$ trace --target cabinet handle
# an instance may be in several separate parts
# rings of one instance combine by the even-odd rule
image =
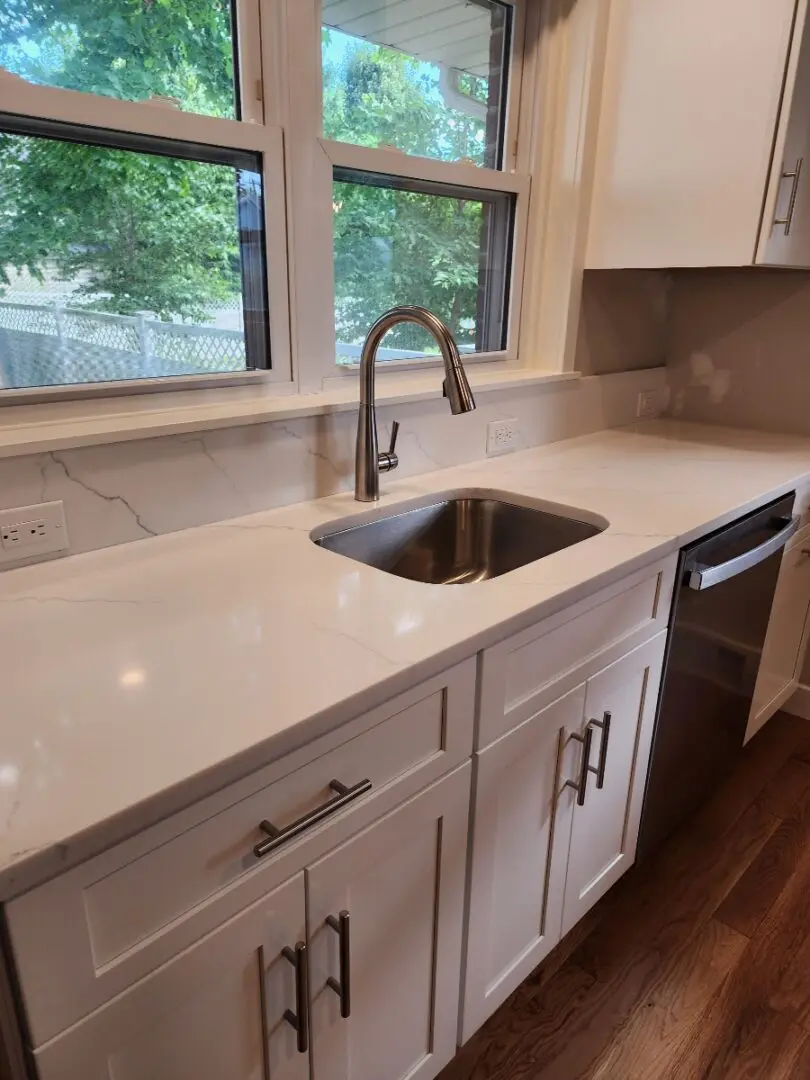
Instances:
[[[793,171],[783,171],[782,175],[782,179],[791,179],[793,180],[787,214],[785,218],[777,218],[773,221],[775,226],[784,226],[784,235],[788,236],[791,230],[797,199],[803,164],[803,157],[797,159],[796,165]]]
[[[350,913],[345,910],[340,912],[338,919],[331,915],[327,917],[326,922],[338,935],[339,941],[339,954],[340,976],[339,981],[330,976],[327,980],[327,984],[338,996],[340,1000],[340,1011],[342,1019],[348,1019],[351,1014],[351,987],[350,968],[351,962],[350,939]]]
[[[589,726],[601,729],[602,733],[599,759],[596,771],[596,783],[597,789],[602,789],[604,785],[609,740],[610,736],[612,717],[611,712],[605,711],[603,715],[603,721],[591,720]]]
[[[262,821],[259,827],[269,838],[260,842],[254,847],[254,853],[257,858],[262,858],[276,850],[284,844],[296,838],[312,827],[320,823],[372,789],[372,782],[366,779],[349,788],[337,780],[331,780],[329,787],[338,795],[284,828],[279,829],[267,820]]]
[[[293,965],[295,972],[295,983],[296,1011],[286,1010],[284,1014],[284,1020],[290,1024],[297,1033],[297,1048],[299,1053],[308,1053],[309,1005],[308,971],[307,960],[307,945],[303,942],[298,942],[294,950],[286,946],[282,951],[282,955]]]
[[[584,736],[577,733],[571,733],[571,739],[583,744],[582,756],[579,777],[577,781],[568,780],[564,785],[564,789],[569,787],[577,792],[577,804],[582,807],[585,803],[588,773],[593,771],[590,766],[590,759],[593,737],[593,728],[589,722],[586,728]]]

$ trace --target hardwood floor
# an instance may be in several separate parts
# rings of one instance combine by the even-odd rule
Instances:
[[[469,1042],[439,1080],[803,1080],[810,1080],[810,722],[779,713],[747,747],[735,773],[710,802],[647,863],[630,871]]]

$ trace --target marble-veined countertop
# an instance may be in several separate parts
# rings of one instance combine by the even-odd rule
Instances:
[[[810,481],[810,439],[654,420],[400,481],[383,478],[382,512],[397,502],[458,488],[494,489],[567,505],[608,519],[610,527],[600,535],[492,581],[473,585],[434,586],[402,580],[318,548],[308,538],[313,527],[368,510],[345,494],[0,574],[0,899],[12,896],[326,732],[411,685],[621,577],[767,501]]]

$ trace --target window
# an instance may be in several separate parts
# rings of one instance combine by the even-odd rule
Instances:
[[[262,186],[258,155],[221,152],[159,140],[97,135],[101,143],[82,142],[67,125],[29,123],[0,118],[0,202],[5,216],[0,236],[0,260],[5,288],[0,303],[0,386],[14,388],[233,372],[267,364]],[[120,142],[145,144],[149,152],[116,148]]]
[[[510,196],[357,173],[337,169],[334,187],[334,253],[338,363],[357,363],[365,335],[376,316],[399,304],[422,304],[446,321],[463,352],[495,352],[505,347],[505,308],[508,255],[510,247],[513,200]],[[408,359],[439,354],[433,338],[416,325],[401,325],[390,332],[381,360]]]
[[[530,177],[516,170],[516,138],[523,73],[522,40],[525,0],[92,0],[6,0],[0,7],[0,401],[20,400],[51,389],[86,393],[93,384],[137,383],[139,389],[257,380],[312,392],[354,375],[367,329],[385,310],[402,302],[427,306],[447,322],[470,361],[516,359]],[[438,363],[436,345],[417,327],[392,331],[378,357],[387,369]]]
[[[516,194],[503,171],[508,115],[509,58],[514,8],[497,0],[386,0],[324,0],[322,11],[323,128],[333,166],[333,237],[336,353],[338,365],[356,364],[366,331],[379,316],[397,303],[422,304],[446,320],[465,353],[498,354],[507,348],[510,276]],[[412,361],[437,356],[435,342],[420,328],[408,326],[393,330],[379,353],[380,361]],[[487,171],[491,187],[482,191],[472,173]]]
[[[216,116],[235,117],[238,113],[235,75],[233,17],[230,0],[169,0],[6,0],[0,13],[0,67],[32,83],[130,100],[169,99],[185,110]]]
[[[511,7],[488,0],[395,0],[348,3],[343,0],[323,0],[323,32],[324,134],[329,138],[370,147],[392,147],[411,154],[496,168],[501,164]]]

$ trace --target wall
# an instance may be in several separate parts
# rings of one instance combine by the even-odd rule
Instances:
[[[72,554],[174,531],[332,493],[352,486],[356,413],[352,411],[334,415],[92,447],[0,460],[0,506],[11,507],[59,499],[64,501]],[[399,440],[400,477],[484,458],[487,422],[499,418],[517,418],[523,447],[538,445],[633,421],[639,390],[663,385],[665,373],[659,370],[595,377],[478,395],[478,410],[455,418],[441,399],[380,409],[381,443],[385,444],[394,418],[402,424]]]
[[[810,273],[768,270],[681,271],[674,274],[670,304],[669,373],[672,412],[690,420],[810,435]]]
[[[575,364],[576,370],[586,374],[602,374],[660,366],[666,364],[670,282],[668,276],[662,271],[636,270],[585,271]]]

